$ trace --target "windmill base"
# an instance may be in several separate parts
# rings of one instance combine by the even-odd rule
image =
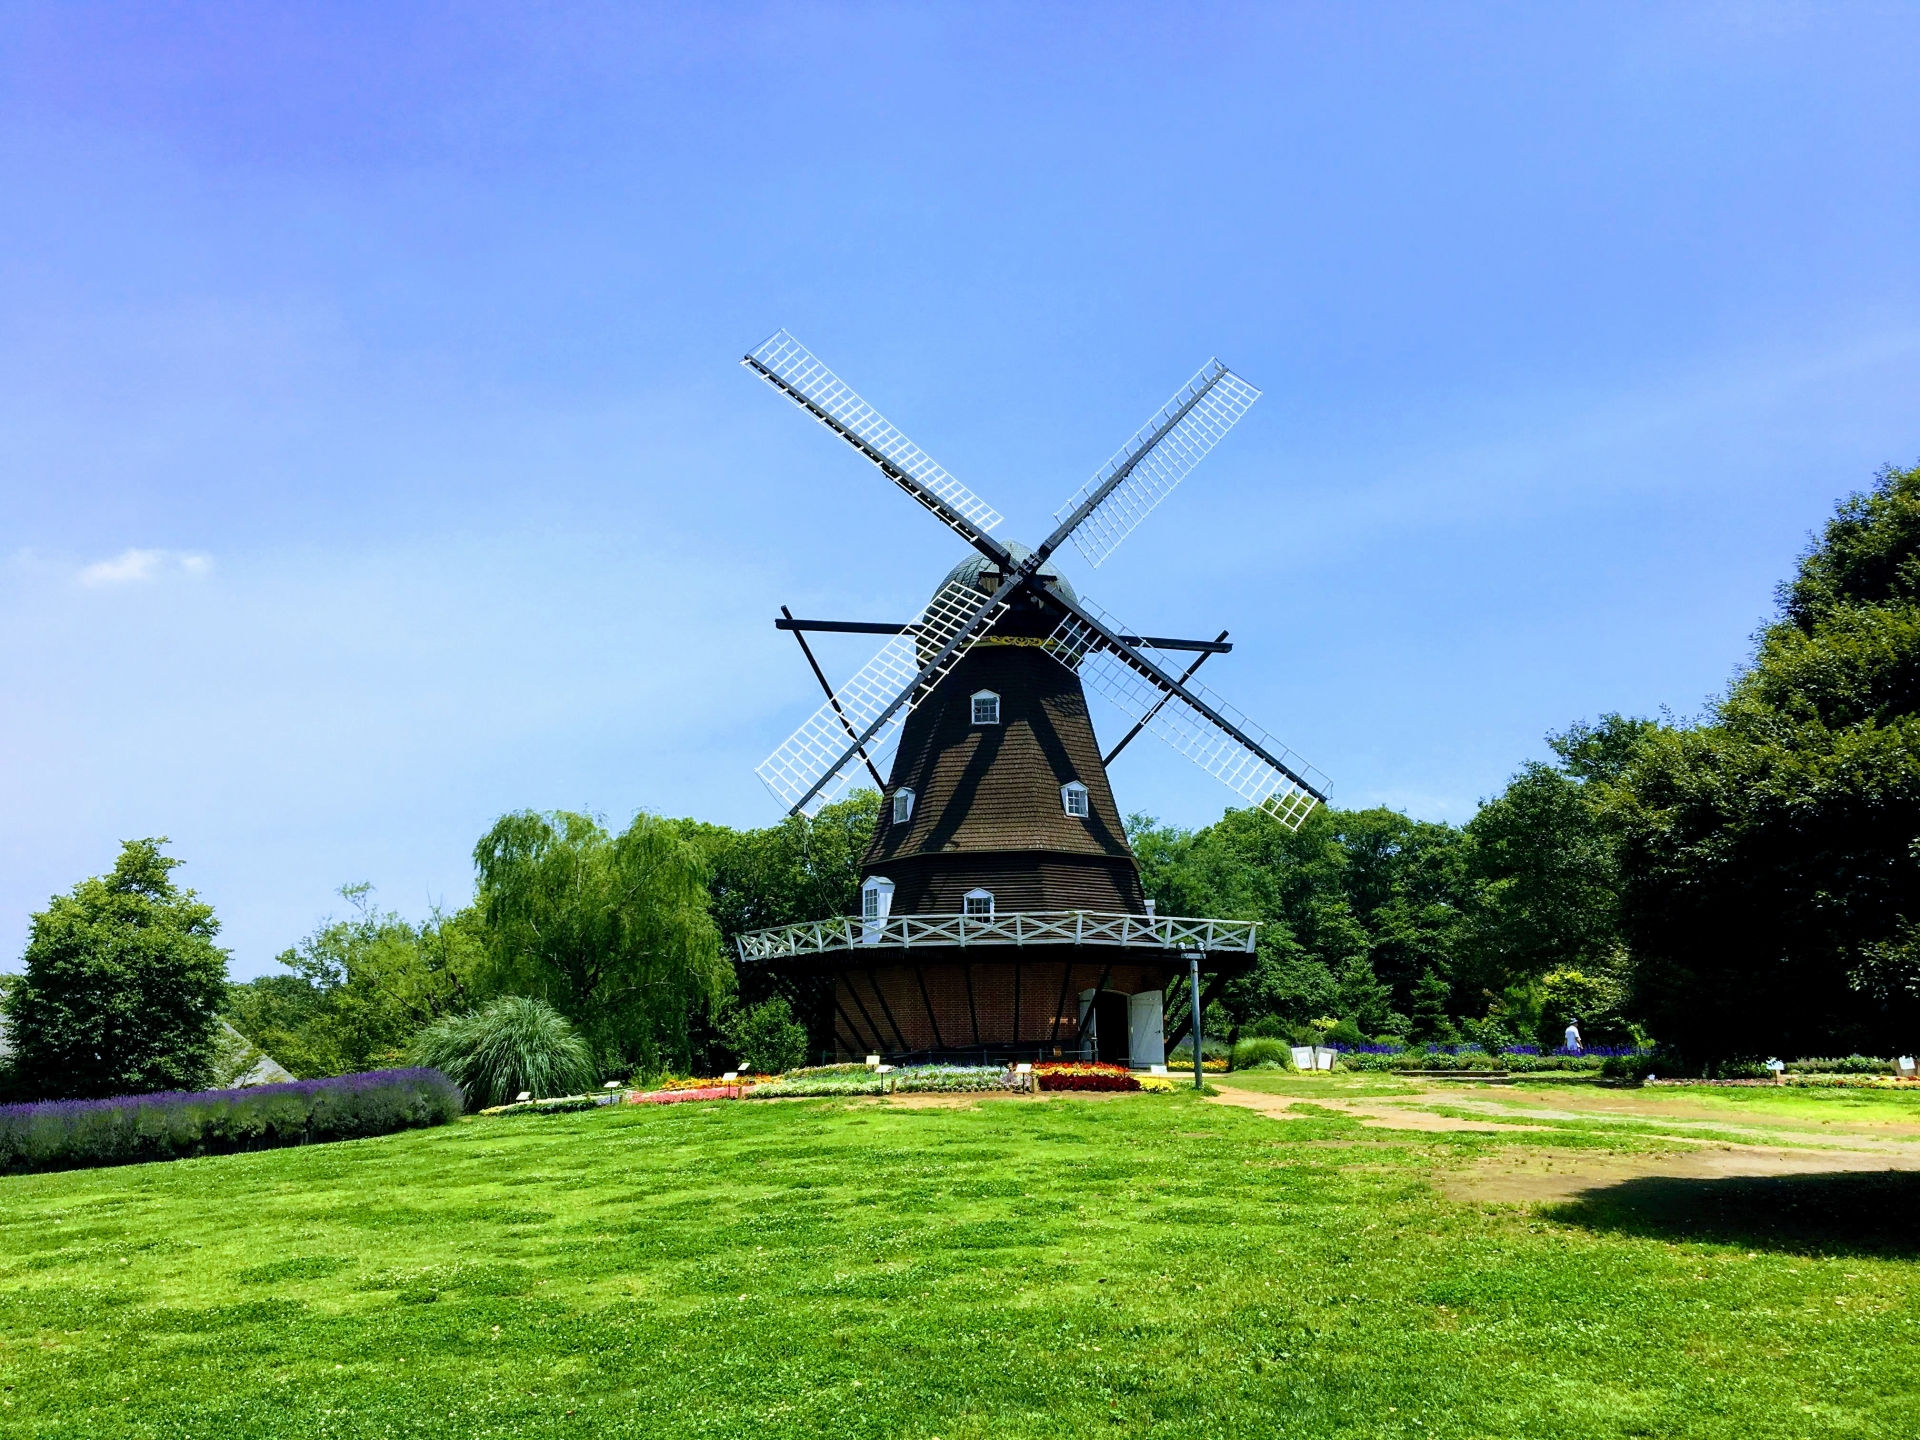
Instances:
[[[832,968],[834,1040],[837,1057],[854,1059],[877,1053],[891,1062],[988,1063],[1081,1057],[1144,1066],[1165,1063],[1166,1053],[1186,1036],[1190,1011],[1186,965],[1175,957],[1144,959],[1138,948],[1076,948],[1063,956],[1010,947],[970,947],[948,951],[915,949],[861,957],[868,963],[848,968],[843,953]],[[1208,991],[1216,993],[1221,982],[1249,968],[1252,956],[1215,954],[1201,961]]]

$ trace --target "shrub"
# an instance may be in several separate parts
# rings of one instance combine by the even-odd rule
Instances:
[[[469,1109],[477,1110],[513,1101],[522,1090],[537,1098],[565,1095],[591,1087],[597,1075],[591,1050],[566,1019],[543,1000],[508,995],[495,1000],[476,1013],[443,1017],[421,1031],[410,1048],[416,1063],[441,1070],[463,1089]]]
[[[1242,1039],[1234,1046],[1231,1063],[1234,1070],[1245,1070],[1263,1064],[1285,1069],[1293,1069],[1291,1049],[1284,1040],[1276,1037],[1252,1037]]]
[[[785,998],[776,996],[742,1012],[735,1012],[725,1027],[726,1037],[739,1054],[739,1069],[759,1072],[780,1073],[804,1063],[807,1051],[807,1032],[796,1020]]]
[[[1843,1057],[1812,1057],[1795,1060],[1786,1067],[1790,1072],[1802,1074],[1834,1074],[1853,1075],[1894,1074],[1896,1069],[1892,1061],[1856,1054]]]
[[[1328,1030],[1322,1043],[1336,1047],[1363,1047],[1371,1043],[1352,1019],[1342,1019]]]
[[[282,1084],[203,1092],[170,1092],[96,1100],[69,1100],[0,1107],[0,1172],[51,1170],[145,1162],[371,1136],[450,1122],[460,1113],[461,1095],[445,1076],[432,1069],[404,1069]]]

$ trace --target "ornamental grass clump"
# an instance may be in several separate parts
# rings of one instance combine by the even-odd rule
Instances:
[[[1247,1037],[1239,1040],[1232,1049],[1231,1066],[1236,1071],[1264,1068],[1289,1070],[1294,1068],[1289,1044],[1283,1039],[1272,1037]]]
[[[399,1069],[274,1085],[201,1092],[169,1092],[95,1100],[70,1100],[0,1107],[0,1174],[147,1162],[373,1136],[450,1122],[461,1112],[461,1094],[446,1076],[433,1069]]]
[[[543,1000],[508,995],[495,1000],[476,1013],[443,1017],[420,1032],[411,1048],[415,1062],[441,1070],[462,1088],[468,1109],[479,1110],[514,1101],[522,1091],[536,1099],[569,1095],[593,1086],[597,1072],[591,1048],[567,1020]]]

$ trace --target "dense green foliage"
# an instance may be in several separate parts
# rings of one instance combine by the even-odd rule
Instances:
[[[1920,468],[1884,472],[1872,490],[1846,500],[1781,596],[1782,617],[1762,631],[1754,660],[1700,726],[1649,730],[1618,777],[1600,786],[1603,814],[1618,840],[1622,907],[1633,960],[1634,1005],[1662,1037],[1695,1054],[1808,1053],[1838,1046],[1881,1052],[1912,1041],[1920,1011],[1920,601]]]
[[[356,883],[340,890],[354,910],[346,919],[329,919],[278,960],[293,973],[266,977],[231,987],[226,1012],[234,1027],[297,1076],[310,1077],[350,1073],[400,1063],[420,1028],[473,1002],[485,987],[483,939],[477,913],[470,908],[450,918],[435,913],[417,927],[394,912],[375,909],[370,885]]]
[[[776,995],[760,1004],[738,1011],[726,1028],[726,1038],[738,1053],[737,1068],[744,1072],[776,1074],[804,1065],[808,1053],[809,1039],[806,1028],[796,1020],[786,998]]]
[[[1485,1165],[1564,1165],[1570,1151],[1629,1157],[1664,1140],[1598,1121],[1480,1133],[1379,1129],[1315,1104],[1281,1121],[1185,1093],[1163,1096],[983,1100],[965,1109],[912,1109],[869,1100],[622,1107],[552,1117],[476,1120],[368,1141],[144,1167],[6,1179],[0,1250],[0,1352],[7,1431],[24,1435],[268,1437],[811,1437],[1368,1436],[1737,1436],[1747,1440],[1909,1435],[1920,1374],[1911,1174],[1621,1183],[1548,1213],[1446,1199],[1441,1185]],[[1384,1095],[1399,1081],[1278,1076],[1257,1083],[1317,1101]],[[1804,1095],[1794,1113],[1912,1118],[1906,1096]],[[1717,1110],[1742,1127],[1788,1108],[1780,1097],[1746,1091]]]
[[[544,1001],[520,996],[500,996],[475,1013],[443,1016],[422,1030],[412,1043],[411,1056],[415,1063],[441,1071],[460,1086],[470,1110],[512,1102],[524,1092],[536,1099],[579,1093],[599,1081],[595,1052],[568,1021]]]
[[[460,1114],[460,1095],[445,1076],[430,1070],[390,1070],[329,1079],[197,1093],[170,1092],[96,1100],[68,1100],[0,1107],[0,1173],[94,1167],[160,1161],[383,1135],[398,1130],[446,1123]]]
[[[5,992],[5,1012],[13,1050],[10,1088],[19,1099],[108,1096],[166,1089],[196,1089],[207,1083],[214,1065],[220,1004],[225,996],[225,953],[213,943],[219,928],[211,907],[173,884],[170,872],[181,863],[162,853],[163,838],[126,841],[110,875],[88,879],[32,917],[22,977]]]
[[[1578,1011],[1591,1040],[1624,1036],[1608,844],[1582,794],[1583,782],[1561,768],[1530,765],[1464,828],[1412,820],[1392,810],[1319,809],[1292,833],[1259,811],[1232,811],[1214,826],[1183,832],[1137,816],[1129,827],[1147,887],[1162,912],[1264,921],[1256,967],[1221,996],[1221,1017],[1231,1030],[1309,1040],[1322,1035],[1351,1044],[1381,1034],[1424,1040],[1477,1039],[1556,1043],[1570,1010]]]
[[[858,910],[859,866],[877,821],[879,797],[873,790],[857,789],[842,801],[823,807],[815,817],[793,816],[771,827],[743,830],[690,820],[676,822],[682,834],[701,852],[708,866],[712,913],[726,951],[732,954],[736,936],[751,930],[852,913]],[[830,979],[776,974],[758,966],[739,973],[739,1003],[749,1006],[776,996],[785,1000],[817,1050],[832,1048],[832,985]],[[695,1031],[695,1050],[712,1062],[730,1062],[735,1045],[726,1036],[726,1022]],[[728,1068],[724,1063],[709,1063],[704,1069]]]
[[[547,1001],[581,1030],[605,1063],[652,1068],[674,1059],[690,1064],[690,1019],[717,1012],[733,989],[733,970],[723,957],[709,909],[705,858],[673,825],[643,813],[617,837],[583,814],[518,812],[501,817],[474,849],[490,983],[496,992],[534,996]]]

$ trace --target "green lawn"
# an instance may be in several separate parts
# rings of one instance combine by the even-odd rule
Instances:
[[[1598,1197],[1544,1209],[1448,1202],[1434,1177],[1512,1147],[1653,1145],[1632,1126],[1486,1134],[1381,1130],[1323,1108],[1280,1120],[1186,1094],[986,1101],[964,1110],[825,1101],[634,1107],[563,1117],[480,1120],[368,1142],[0,1182],[0,1432],[8,1436],[707,1436],[723,1437],[1298,1436],[1910,1435],[1920,1424],[1920,1308],[1915,1175],[1623,1185]],[[1318,1077],[1265,1088],[1351,1098],[1406,1092],[1400,1081]],[[1870,1114],[1882,1096],[1779,1100]]]

